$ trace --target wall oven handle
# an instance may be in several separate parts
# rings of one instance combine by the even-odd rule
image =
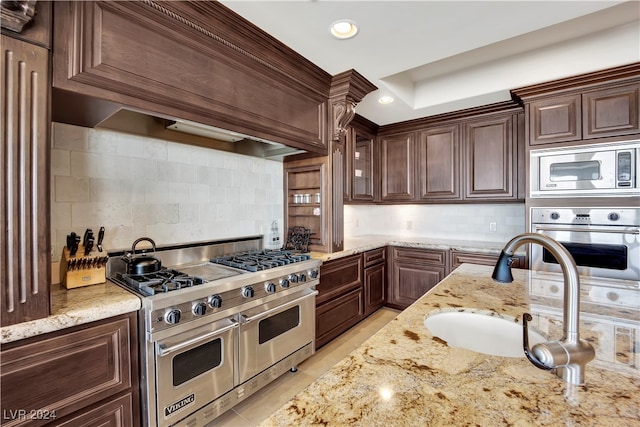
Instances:
[[[317,295],[319,293],[316,289],[314,291],[303,296],[295,299],[286,303],[273,308],[250,317],[245,315],[241,315],[241,320],[242,324],[247,324],[251,322],[268,316],[274,312],[283,308],[287,306],[293,305],[304,299]]]
[[[536,231],[558,231],[581,232],[596,232],[601,233],[624,234],[640,234],[640,229],[638,228],[617,229],[615,230],[599,228],[593,228],[571,227],[542,227],[534,225]]]
[[[203,341],[237,327],[239,322],[232,320],[232,324],[221,328],[216,330],[193,338],[182,342],[176,345],[169,347],[165,347],[164,344],[160,344],[158,348],[159,356],[164,356],[192,345],[201,341]]]

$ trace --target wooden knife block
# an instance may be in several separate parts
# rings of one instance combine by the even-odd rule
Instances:
[[[89,268],[85,268],[69,270],[69,259],[82,259],[93,260],[97,258],[93,251],[87,256],[84,255],[84,247],[79,245],[76,255],[71,256],[68,248],[65,246],[62,253],[60,265],[60,278],[61,282],[66,289],[69,289],[97,284],[106,283],[106,266]]]

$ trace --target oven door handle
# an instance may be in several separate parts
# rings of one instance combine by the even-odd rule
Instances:
[[[238,322],[232,319],[232,324],[221,328],[216,330],[193,338],[182,342],[176,345],[169,347],[165,347],[164,344],[159,344],[158,348],[158,352],[159,356],[164,356],[187,347],[210,338],[228,331],[238,326]]]
[[[542,227],[534,225],[536,231],[558,231],[581,232],[594,232],[601,233],[624,234],[640,234],[640,228],[629,228],[621,230],[620,229],[614,230],[599,228],[588,228],[574,227],[576,228],[568,227]]]
[[[294,305],[302,300],[310,297],[315,296],[319,293],[316,289],[314,291],[303,296],[295,299],[286,303],[273,308],[250,317],[243,314],[241,316],[241,320],[242,324],[247,324],[254,321],[268,316],[274,312],[288,306]]]

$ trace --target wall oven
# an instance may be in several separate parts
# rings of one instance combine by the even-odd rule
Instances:
[[[637,281],[640,281],[640,208],[531,208],[531,232],[544,234],[556,240],[565,246],[574,258],[580,275]],[[555,259],[548,251],[537,245],[532,245],[530,254],[532,270],[561,272],[560,268]]]
[[[577,147],[568,147],[534,150],[530,150],[531,189],[530,193],[531,197],[541,197],[568,196],[574,197],[587,196],[630,196],[640,194],[640,176],[637,171],[640,166],[640,140],[619,143],[595,144]]]

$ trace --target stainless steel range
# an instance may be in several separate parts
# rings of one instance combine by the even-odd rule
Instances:
[[[288,370],[295,370],[296,365],[315,353],[315,287],[319,281],[319,260],[311,259],[309,255],[288,251],[261,250],[262,236],[235,241],[215,242],[171,248],[159,248],[155,255],[169,268],[146,274],[127,274],[126,266],[121,257],[112,256],[108,268],[108,275],[111,280],[139,295],[143,301],[140,313],[143,411],[145,425],[164,427],[176,425],[203,426]]]

